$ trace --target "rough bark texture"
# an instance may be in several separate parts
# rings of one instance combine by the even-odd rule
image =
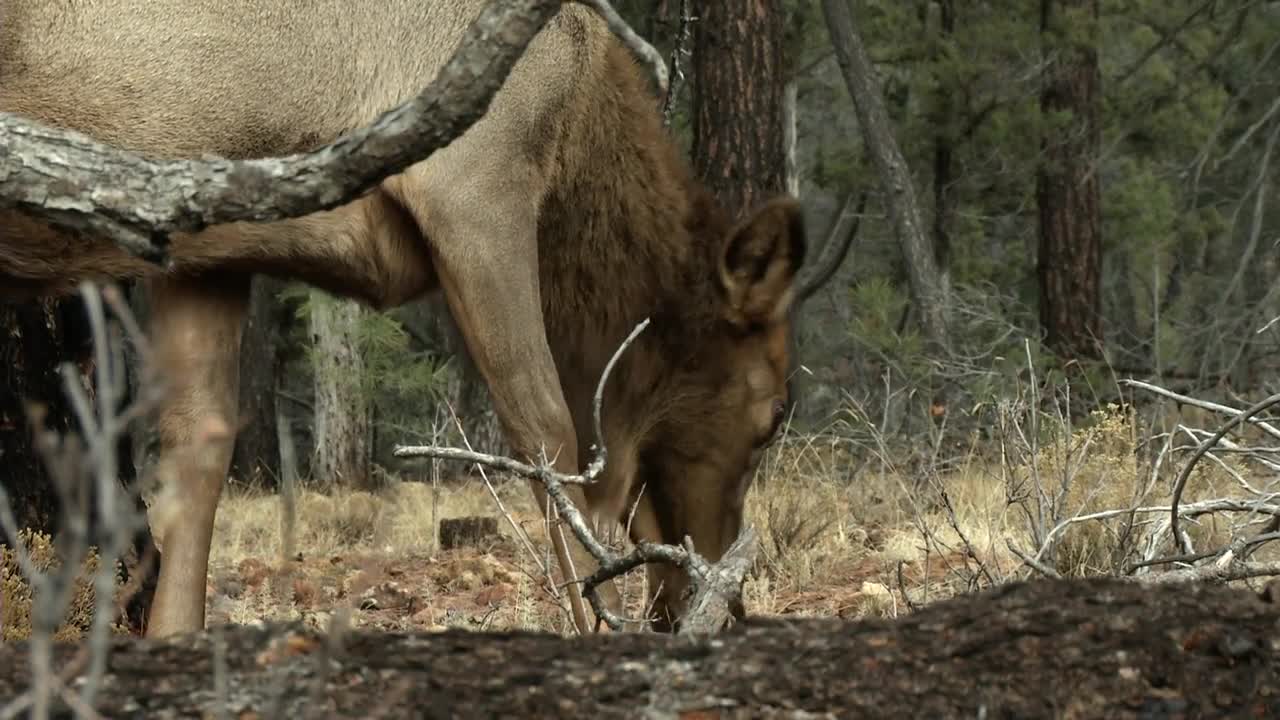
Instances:
[[[949,292],[945,277],[940,273],[933,246],[926,231],[910,172],[893,133],[878,82],[861,38],[856,28],[849,0],[823,0],[824,13],[837,59],[854,105],[855,111],[867,148],[879,175],[889,213],[908,268],[912,301],[919,314],[924,333],[933,353],[944,351],[949,347],[947,308]]]
[[[309,154],[242,161],[211,160],[154,162],[110,147],[78,133],[36,124],[14,115],[0,113],[0,206],[20,208],[71,229],[98,232],[146,258],[162,258],[164,236],[177,230],[191,231],[231,221],[267,221],[302,215],[340,205],[390,175],[396,174],[452,141],[483,115],[491,100],[530,41],[560,6],[559,0],[494,0],[482,11],[437,77],[418,95],[386,113],[366,128],[358,129]]]
[[[283,305],[276,297],[285,284],[281,280],[262,275],[253,277],[249,311],[246,320],[240,355],[240,418],[230,473],[244,483],[258,486],[277,487],[280,476],[280,450],[276,408],[277,373],[280,367],[280,352],[284,328],[288,318]]]
[[[714,634],[731,623],[742,620],[746,614],[742,598],[742,587],[746,576],[757,559],[757,537],[754,530],[748,526],[715,564],[699,570],[704,574],[701,579],[695,578],[694,591],[680,624],[679,634],[689,636]]]
[[[214,650],[211,633],[164,642],[128,638],[115,640],[98,706],[105,717],[210,717],[221,704],[231,717],[491,717],[696,718],[795,717],[920,718],[1187,718],[1280,716],[1280,608],[1247,591],[1208,586],[1146,588],[1131,582],[1040,580],[939,603],[897,620],[753,619],[715,637],[692,639],[633,633],[567,638],[543,634],[450,632],[420,635],[354,632],[333,643],[299,627],[226,627],[225,701],[216,696]],[[0,697],[13,697],[30,687],[25,644],[1,649]],[[60,646],[53,666],[62,668],[76,648]]]
[[[769,0],[706,0],[695,4],[694,43],[692,70],[693,160],[695,169],[719,200],[732,212],[743,213],[774,194],[786,191],[786,161],[783,124],[783,15],[781,7]]]
[[[311,476],[321,484],[365,489],[372,487],[372,410],[365,388],[365,368],[358,337],[358,321],[367,310],[354,301],[336,299],[312,290],[310,319],[315,361],[315,412],[314,416],[315,452],[311,467]]]
[[[1041,142],[1043,159],[1037,174],[1037,198],[1039,209],[1038,273],[1040,289],[1040,317],[1046,345],[1063,359],[1096,359],[1102,355],[1100,184],[1097,165],[1101,141],[1099,111],[1101,79],[1092,26],[1098,18],[1098,0],[1041,0],[1041,35],[1047,61],[1041,97],[1041,109],[1046,130]],[[1070,118],[1063,123],[1060,113]]]

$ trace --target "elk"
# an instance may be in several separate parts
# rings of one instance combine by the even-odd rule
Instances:
[[[640,318],[652,323],[619,361],[605,390],[604,435],[610,462],[595,484],[571,489],[571,498],[593,522],[617,522],[635,505],[632,538],[677,544],[688,534],[701,554],[714,562],[738,534],[746,491],[760,450],[774,436],[789,400],[791,306],[814,289],[796,281],[807,248],[798,201],[779,195],[735,220],[701,187],[663,126],[644,73],[603,21],[588,8],[565,3],[533,39],[480,120],[451,144],[342,206],[278,222],[221,224],[170,238],[170,265],[162,270],[100,237],[68,232],[14,210],[0,212],[0,297],[65,294],[83,280],[138,279],[152,296],[148,333],[170,389],[155,421],[160,445],[154,471],[169,484],[148,512],[163,557],[146,632],[154,637],[203,629],[206,579],[213,522],[232,452],[234,432],[208,434],[199,428],[233,427],[237,412],[239,346],[252,274],[295,279],[382,310],[440,291],[490,392],[508,445],[525,460],[553,458],[556,471],[575,474],[590,460],[592,394],[605,362]],[[342,0],[100,0],[93,2],[0,1],[0,109],[153,158],[254,158],[306,151],[367,123],[433,78],[484,4],[483,0],[383,0],[358,6]],[[684,581],[673,569],[651,567],[660,630],[676,626]],[[585,578],[596,564],[576,539],[551,527],[562,573]],[[573,585],[570,607],[580,632],[590,628],[581,591]],[[545,490],[534,482],[537,504],[546,508]]]

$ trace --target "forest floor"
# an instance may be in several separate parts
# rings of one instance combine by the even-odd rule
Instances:
[[[831,439],[790,437],[764,461],[747,498],[747,520],[761,536],[760,555],[743,591],[749,614],[889,618],[953,595],[1027,577],[1031,572],[1009,547],[1034,554],[1036,536],[1070,518],[1107,510],[1168,505],[1170,479],[1182,461],[1166,465],[1157,480],[1134,448],[1135,437],[1123,417],[1104,415],[1063,442],[1051,442],[1021,463],[983,459],[975,453],[943,472],[908,472]],[[554,564],[542,519],[526,483],[519,479],[454,475],[438,483],[398,480],[378,492],[298,492],[294,558],[282,560],[280,496],[232,490],[219,507],[209,579],[209,623],[298,620],[324,627],[341,607],[356,627],[405,630],[474,629],[532,629],[571,632],[566,603],[554,597],[543,568]],[[1168,512],[1152,511],[1066,524],[1059,530],[1056,552],[1045,562],[1066,577],[1109,574],[1128,561]],[[1247,471],[1228,458],[1220,464],[1204,464],[1193,473],[1182,503],[1247,496]],[[435,528],[441,519],[468,516],[497,517],[502,536],[483,546],[446,550],[435,548]],[[1265,518],[1204,514],[1185,525],[1196,549],[1217,547]],[[636,570],[621,585],[631,618],[642,615],[645,578]],[[1269,559],[1274,553],[1265,548],[1255,559]]]

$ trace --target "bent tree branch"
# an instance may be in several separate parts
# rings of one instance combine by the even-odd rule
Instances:
[[[154,161],[104,144],[77,132],[42,125],[9,113],[0,113],[0,207],[17,208],[70,230],[101,234],[141,257],[161,262],[168,235],[180,231],[197,231],[211,225],[240,221],[265,222],[304,215],[341,205],[390,175],[401,171],[450,143],[485,114],[493,97],[528,44],[561,5],[560,0],[494,0],[485,7],[467,31],[451,59],[423,92],[386,112],[368,126],[355,130],[312,152],[284,157],[234,161],[219,159]]]

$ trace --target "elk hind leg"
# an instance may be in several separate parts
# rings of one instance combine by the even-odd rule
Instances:
[[[248,301],[249,276],[211,274],[201,277],[161,277],[151,282],[150,314],[151,346],[166,390],[155,422],[160,447],[153,470],[160,488],[150,510],[151,524],[161,551],[161,564],[146,632],[150,638],[203,630],[208,561],[215,515],[234,444],[239,382],[238,353]]]

